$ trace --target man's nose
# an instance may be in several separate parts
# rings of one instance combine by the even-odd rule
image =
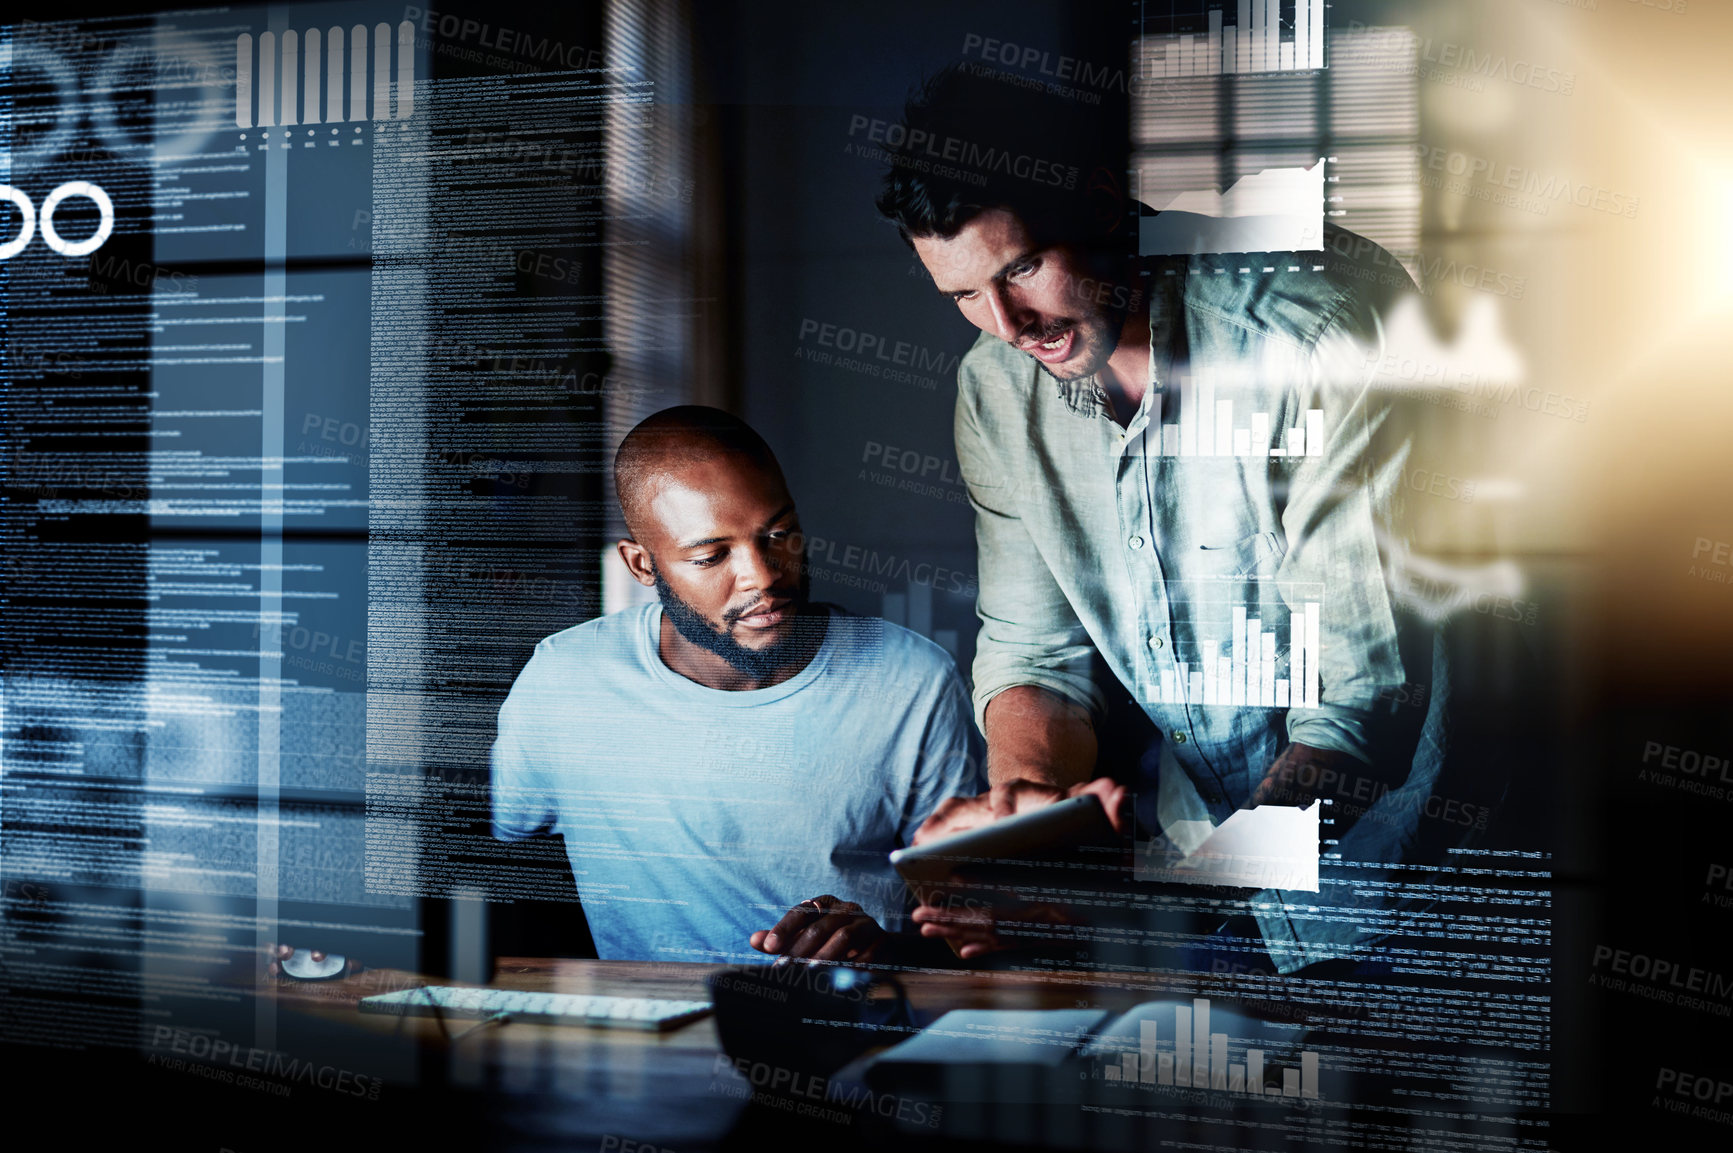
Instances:
[[[736,569],[737,586],[746,590],[770,588],[775,582],[780,572],[769,549],[762,545],[738,551],[737,555],[740,559]]]
[[[1015,344],[1026,327],[1027,312],[1012,292],[1002,285],[994,284],[986,292],[994,333],[1005,341]]]

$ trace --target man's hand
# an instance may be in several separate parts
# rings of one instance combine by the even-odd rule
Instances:
[[[751,947],[766,953],[799,958],[832,961],[871,961],[886,937],[883,928],[856,903],[843,901],[832,895],[824,895],[802,902],[793,908],[771,929],[754,932],[749,939]]]
[[[981,889],[934,886],[917,893],[919,904],[910,917],[924,937],[944,939],[958,957],[968,960],[1011,947],[1000,924],[1068,924],[1072,918],[1059,905],[1027,903],[1011,895]],[[917,832],[913,842],[918,844],[984,825],[996,820],[1087,793],[1097,796],[1116,832],[1126,832],[1128,790],[1105,777],[1066,788],[1029,780],[1006,781],[975,797],[954,797],[942,803]]]
[[[1372,776],[1371,770],[1357,758],[1345,753],[1295,743],[1290,745],[1278,756],[1254,791],[1246,807],[1253,808],[1266,804],[1306,808],[1320,796],[1333,790],[1352,796],[1365,793],[1358,784]]]
[[[984,825],[1009,816],[1047,806],[1061,800],[1087,793],[1097,795],[1116,831],[1123,832],[1125,827],[1124,812],[1127,789],[1104,777],[1067,788],[1036,781],[1021,779],[1004,782],[977,796],[950,798],[940,804],[916,832],[912,843],[918,844]]]
[[[932,887],[919,893],[920,903],[911,915],[922,936],[944,940],[959,959],[970,960],[1013,947],[1015,934],[1012,925],[1056,925],[1073,923],[1073,918],[1060,905],[1022,901],[1013,894],[976,888]]]

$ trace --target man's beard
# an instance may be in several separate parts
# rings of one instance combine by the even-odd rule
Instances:
[[[1038,343],[1051,340],[1068,329],[1076,331],[1074,356],[1062,365],[1050,366],[1036,358],[1037,365],[1051,378],[1063,384],[1073,383],[1100,374],[1116,350],[1125,324],[1127,313],[1122,309],[1105,311],[1091,318],[1069,322],[1063,321],[1042,331],[1036,338]],[[1084,354],[1080,359],[1078,351]]]
[[[689,642],[720,657],[737,671],[757,681],[763,681],[803,656],[809,659],[823,641],[828,621],[826,613],[811,613],[808,608],[808,581],[803,570],[799,591],[789,607],[795,614],[787,636],[761,649],[755,649],[739,644],[727,630],[742,613],[725,614],[723,629],[719,630],[697,609],[679,597],[658,571],[654,575],[656,589],[665,615],[680,635]]]

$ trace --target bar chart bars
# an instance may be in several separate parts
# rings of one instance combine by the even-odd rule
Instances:
[[[1303,457],[1323,455],[1325,448],[1324,410],[1313,408],[1296,414],[1295,424],[1277,428],[1269,411],[1248,411],[1244,425],[1238,424],[1235,399],[1220,395],[1220,390],[1209,382],[1183,378],[1173,384],[1174,399],[1159,398],[1162,407],[1179,412],[1178,418],[1170,422],[1151,421],[1160,427],[1159,455],[1178,457]]]
[[[1158,1027],[1155,1021],[1140,1021],[1139,1051],[1118,1054],[1116,1060],[1109,1058],[1103,1068],[1104,1079],[1111,1081],[1133,1081],[1149,1084],[1173,1084],[1174,1054],[1161,1052],[1158,1040]]]
[[[1160,671],[1157,693],[1160,703],[1278,708],[1320,708],[1320,600],[1306,600],[1280,614],[1287,618],[1279,623],[1254,614],[1269,611],[1269,607],[1243,604],[1227,606],[1228,636],[1227,640],[1199,640],[1191,659],[1181,659]]]
[[[1232,1060],[1233,1042],[1227,1033],[1211,1031],[1210,999],[1194,998],[1190,1006],[1175,1006],[1172,1045],[1163,1042],[1157,1020],[1139,1020],[1138,1050],[1101,1054],[1098,1067],[1102,1081],[1207,1090],[1251,1096],[1316,1100],[1320,1098],[1318,1053],[1306,1049],[1299,1052],[1299,1068],[1280,1068],[1280,1088],[1268,1084],[1269,1075],[1279,1071],[1266,1065],[1264,1048],[1243,1046],[1243,1060]]]
[[[407,119],[413,114],[416,49],[414,24],[406,19],[395,27],[380,22],[371,29],[372,53],[371,115],[368,96],[369,29],[360,23],[347,30],[335,25],[324,33],[313,28],[300,35],[293,31],[260,33],[256,41],[248,32],[236,36],[236,94],[235,123],[238,128],[331,124],[353,121]],[[343,64],[347,39],[349,98],[345,117]],[[326,86],[322,97],[320,79],[322,39],[325,46]]]
[[[1143,71],[1145,78],[1323,70],[1326,33],[1325,0],[1292,0],[1292,17],[1284,26],[1281,0],[1239,0],[1211,7],[1203,16],[1201,31],[1144,36],[1143,44]]]

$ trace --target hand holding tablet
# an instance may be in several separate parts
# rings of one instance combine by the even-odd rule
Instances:
[[[1070,918],[1064,907],[1022,900],[1016,892],[1056,868],[1108,863],[1121,852],[1118,833],[1127,793],[1123,787],[1103,778],[1067,789],[1030,781],[1013,782],[976,797],[954,798],[942,805],[916,835],[914,846],[893,852],[890,862],[908,882],[919,903],[911,917],[922,936],[943,938],[956,954],[967,961],[1010,946],[1014,931],[1001,926],[1066,923]]]
[[[1112,845],[1115,831],[1096,793],[1082,793],[1021,813],[891,852],[890,862],[906,880],[919,885],[961,880],[995,871],[998,866],[1010,864],[1033,864],[1070,854],[1079,847]]]

